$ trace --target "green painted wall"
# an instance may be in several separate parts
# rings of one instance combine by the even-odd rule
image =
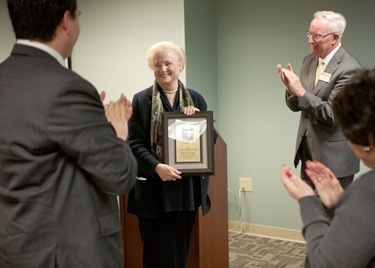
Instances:
[[[332,10],[343,13],[347,20],[347,28],[343,38],[343,45],[367,67],[374,67],[375,57],[373,50],[375,39],[373,32],[375,18],[372,13],[375,7],[375,2],[370,0],[364,1],[335,0],[331,1],[308,1],[294,0],[290,1],[268,0],[210,0],[185,0],[185,36],[189,62],[186,80],[200,89],[216,78],[217,88],[217,95],[204,92],[208,97],[208,102],[215,103],[217,97],[216,125],[228,147],[228,187],[235,194],[228,193],[230,220],[239,220],[234,194],[238,198],[239,177],[251,177],[253,181],[253,192],[242,194],[238,202],[242,205],[244,212],[243,220],[249,223],[293,229],[301,229],[298,204],[286,193],[279,179],[279,172],[282,164],[292,165],[299,114],[291,112],[284,103],[284,89],[275,70],[275,65],[291,63],[298,73],[303,57],[310,52],[305,34],[308,28],[314,12],[318,10]],[[207,53],[209,46],[216,50],[217,57]],[[217,73],[211,74],[211,67],[217,65]],[[368,170],[362,167],[361,172]]]

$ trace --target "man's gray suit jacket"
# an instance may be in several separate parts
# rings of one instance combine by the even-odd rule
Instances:
[[[300,158],[298,149],[301,143],[303,135],[307,131],[308,134],[307,139],[313,160],[320,161],[333,171],[336,177],[344,177],[352,175],[359,171],[359,160],[348,146],[346,138],[340,128],[336,123],[332,108],[332,100],[339,91],[361,67],[359,62],[341,46],[327,65],[324,71],[329,77],[328,81],[319,80],[315,86],[315,78],[316,68],[318,64],[318,57],[312,53],[304,58],[300,74],[300,78],[302,85],[307,91],[303,97],[299,98],[286,94],[286,104],[293,112],[301,111],[299,127],[298,129],[294,164],[297,166]]]
[[[0,64],[0,255],[0,268],[89,267],[123,267],[122,243],[117,200],[116,195],[124,194],[132,188],[136,180],[137,165],[129,147],[124,141],[116,137],[115,131],[104,115],[104,109],[96,89],[88,82],[72,71],[60,65],[56,59],[40,49],[16,44],[9,58]]]

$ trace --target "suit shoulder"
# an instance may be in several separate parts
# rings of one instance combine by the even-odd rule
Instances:
[[[196,98],[200,98],[204,99],[202,95],[197,91],[190,88],[187,88],[191,96]]]
[[[136,93],[135,93],[133,98],[136,99],[142,99],[146,96],[152,96],[152,94],[153,86],[151,86],[147,88],[140,91]]]
[[[187,88],[190,94],[195,106],[198,108],[202,111],[208,110],[207,109],[207,104],[203,96],[198,92],[192,89],[188,88]]]
[[[345,48],[342,45],[339,50],[337,52],[335,56],[336,56],[344,61],[353,65],[355,65],[359,67],[361,66],[361,64],[358,59]]]
[[[61,81],[59,83],[63,89],[70,91],[81,91],[93,93],[96,95],[98,91],[97,90],[94,85],[89,82],[89,81],[82,77],[78,74],[71,70],[64,68],[65,70],[62,72],[60,72],[61,77],[60,78]]]

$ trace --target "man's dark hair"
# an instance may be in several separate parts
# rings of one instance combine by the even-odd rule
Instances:
[[[336,96],[333,100],[333,109],[337,122],[341,125],[343,132],[348,139],[355,144],[365,146],[369,146],[369,139],[370,135],[375,136],[375,68],[370,70],[364,69],[352,77],[348,83],[344,87]]]
[[[75,16],[75,12],[77,8],[77,0],[7,0],[8,9],[12,24],[16,39],[23,39],[36,40],[44,42],[52,41],[57,27],[61,21],[65,12],[69,11],[70,15],[74,20]]]

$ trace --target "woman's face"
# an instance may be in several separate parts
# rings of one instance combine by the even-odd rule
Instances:
[[[357,157],[361,159],[365,165],[373,169],[375,169],[375,154],[374,139],[372,138],[370,138],[370,143],[371,145],[369,146],[370,150],[369,151],[365,151],[364,149],[365,147],[364,146],[355,144],[350,141],[348,141],[348,144]]]
[[[182,70],[182,66],[173,50],[169,49],[165,49],[155,54],[153,60],[153,65],[154,75],[157,82],[163,89],[169,89],[173,86],[173,89],[177,88],[179,75]]]

